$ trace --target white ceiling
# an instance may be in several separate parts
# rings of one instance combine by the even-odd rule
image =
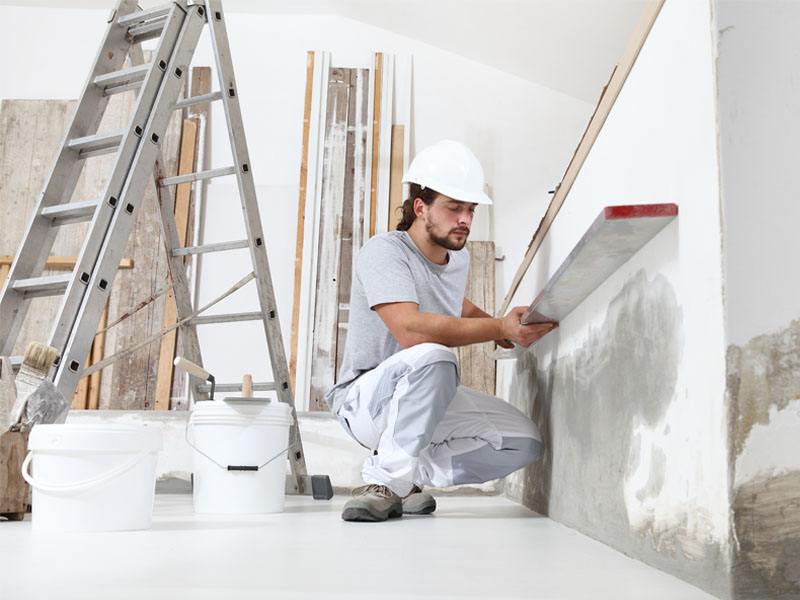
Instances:
[[[227,11],[280,14],[329,14],[349,18],[433,45],[525,79],[592,103],[596,102],[644,7],[646,0],[224,0]],[[70,8],[108,8],[116,3],[112,0],[0,0],[0,4]],[[140,4],[147,7],[163,3],[159,0],[140,0]]]

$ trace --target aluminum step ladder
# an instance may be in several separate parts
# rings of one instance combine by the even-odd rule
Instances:
[[[287,486],[289,493],[309,493],[320,485],[330,489],[329,479],[308,478],[297,419],[247,147],[222,8],[220,0],[178,1],[147,10],[137,9],[137,0],[119,0],[109,19],[105,36],[47,181],[39,199],[0,296],[0,356],[12,353],[32,297],[61,295],[62,299],[48,342],[60,352],[51,374],[56,387],[69,399],[75,392],[87,357],[147,184],[155,174],[161,213],[161,220],[179,323],[187,359],[203,365],[195,324],[206,322],[257,320],[263,322],[274,381],[253,384],[256,391],[272,391],[292,409],[290,439],[296,442],[288,454],[292,473]],[[174,186],[180,183],[236,174],[247,236],[246,240],[181,249],[174,215]],[[158,173],[162,139],[174,110],[220,100],[224,107],[234,164],[230,167],[164,178]],[[186,255],[249,247],[260,312],[194,318],[184,259]],[[209,26],[219,81],[219,91],[181,100],[180,93],[199,38],[205,26]],[[45,264],[60,226],[81,221],[91,223],[73,270],[69,275],[42,276]],[[103,195],[97,199],[71,201],[85,158],[116,152],[116,159]],[[136,89],[137,97],[133,117],[127,129],[98,135],[98,128],[110,95]],[[152,62],[143,63],[142,41],[157,40]],[[206,387],[193,381],[194,400],[207,398]],[[219,391],[241,391],[241,384],[217,384]]]

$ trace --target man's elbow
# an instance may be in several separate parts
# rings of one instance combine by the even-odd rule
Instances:
[[[431,342],[435,341],[425,334],[417,332],[407,328],[404,328],[400,331],[394,333],[395,337],[401,347],[405,349],[415,346],[422,343]]]

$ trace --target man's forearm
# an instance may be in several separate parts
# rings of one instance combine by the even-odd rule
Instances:
[[[504,337],[501,320],[489,316],[464,318],[430,313],[419,312],[407,325],[407,331],[412,345],[427,342],[438,343],[452,347],[492,341]]]

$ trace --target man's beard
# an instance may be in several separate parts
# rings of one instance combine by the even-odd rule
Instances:
[[[466,233],[462,242],[451,241],[447,236],[442,237],[437,235],[433,232],[433,224],[429,222],[426,222],[425,227],[430,240],[432,242],[448,250],[458,251],[464,247],[468,238],[469,233],[469,229],[466,229]]]

